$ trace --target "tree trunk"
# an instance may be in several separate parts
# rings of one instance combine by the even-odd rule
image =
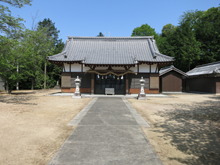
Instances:
[[[34,77],[32,77],[32,86],[31,90],[34,90]]]
[[[45,63],[44,76],[44,89],[46,89],[46,71],[47,73],[46,66],[46,61]]]
[[[10,92],[9,93],[9,88],[8,79],[4,82],[6,82],[6,93],[9,94]]]

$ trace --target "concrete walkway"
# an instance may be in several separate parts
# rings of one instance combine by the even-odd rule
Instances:
[[[130,104],[125,98],[96,98],[86,107],[71,121],[69,125],[78,125],[49,163],[49,165],[113,165],[129,165],[127,164],[136,165],[162,165],[162,163],[158,156],[144,135],[140,127],[141,126],[149,127],[149,126]]]

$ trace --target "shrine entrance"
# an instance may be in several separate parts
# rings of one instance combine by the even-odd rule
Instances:
[[[105,94],[105,88],[114,88],[115,95],[116,94],[121,95],[125,95],[125,75],[120,76],[110,75],[112,74],[102,76],[97,74],[95,74],[95,80],[94,93],[97,94]]]

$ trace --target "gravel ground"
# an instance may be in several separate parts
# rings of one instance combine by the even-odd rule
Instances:
[[[149,98],[148,100],[144,100],[127,99],[150,125],[150,128],[141,128],[165,165],[177,165],[181,164],[194,165],[196,164],[201,165],[219,165],[220,157],[220,96],[215,95],[197,94],[182,95],[173,95],[173,98]]]
[[[2,92],[0,94],[0,164],[14,165],[19,164],[25,165],[36,164],[41,165],[47,164],[74,129],[75,128],[67,125],[93,98],[73,99],[70,97],[58,97],[44,96],[52,93],[59,92],[59,90],[22,90],[20,91],[13,91],[11,95],[8,95]]]

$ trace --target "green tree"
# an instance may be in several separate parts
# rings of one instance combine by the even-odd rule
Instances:
[[[51,55],[54,50],[52,44],[53,46],[53,39],[52,41],[51,37],[48,37],[46,28],[42,28],[35,31],[30,30],[26,30],[24,36],[24,38],[21,44],[26,46],[25,57],[26,55],[25,61],[23,61],[26,70],[27,70],[26,74],[27,78],[31,77],[32,85],[31,89],[33,90],[36,86],[36,88],[41,88],[43,87],[44,77],[42,66],[44,65],[45,59],[45,54],[50,55]]]
[[[21,65],[24,58],[24,56],[25,48],[21,46],[19,41],[18,39],[14,39],[4,36],[0,36],[0,51],[1,49],[0,56],[0,77],[2,77],[5,81],[6,93],[11,93],[11,91],[16,84],[16,82],[22,79],[23,74],[19,72],[18,74],[17,70],[17,66],[20,65],[21,69],[23,66]]]
[[[40,29],[45,28],[47,32],[47,36],[51,38],[51,47],[53,47],[53,52],[47,52],[49,51],[42,52],[43,57],[42,58],[43,62],[44,60],[44,89],[46,89],[47,87],[52,87],[56,84],[57,83],[55,82],[60,80],[60,76],[62,72],[62,68],[60,66],[54,65],[48,62],[46,59],[47,56],[57,54],[61,52],[63,50],[64,44],[61,39],[59,41],[58,39],[58,35],[60,31],[55,27],[55,23],[54,23],[48,18],[49,19],[44,19],[44,20],[39,22],[38,25],[38,29]],[[48,86],[46,83],[46,82],[48,82]],[[48,73],[47,71],[48,69]],[[49,78],[46,78],[47,77]]]
[[[18,18],[12,17],[11,12],[7,6],[1,5],[0,6],[0,32],[4,35],[0,35],[0,76],[5,80],[6,84],[6,93],[10,93],[13,87],[15,86],[16,82],[22,79],[22,74],[18,73],[17,72],[17,66],[21,64],[23,58],[23,54],[25,50],[20,44],[20,40],[22,36],[22,32],[21,30],[25,27],[22,23],[23,19],[19,17]],[[12,6],[21,8],[25,5],[30,5],[31,0],[0,0],[0,2],[11,5]],[[22,65],[20,66],[22,69]]]
[[[201,42],[201,59],[199,62],[202,64],[211,62],[220,61],[220,7],[213,7],[204,12],[204,14],[202,15],[197,23],[197,27],[195,31],[196,35],[196,39],[200,42]]]
[[[177,27],[171,24],[165,24],[167,25],[163,26],[162,33],[162,37],[166,37],[173,34],[176,30]]]
[[[100,31],[98,36],[97,34],[97,37],[104,37],[103,33],[101,32]]]
[[[159,37],[159,36],[155,31],[155,29],[150,27],[148,24],[143,24],[143,25],[134,29],[131,36],[154,36],[155,40],[158,41]]]
[[[7,34],[8,36],[11,32],[12,31],[16,31],[24,27],[22,23],[23,19],[19,17],[17,18],[13,17],[11,14],[11,12],[7,6],[1,5],[0,6],[0,32],[3,32]],[[2,2],[6,4],[8,4],[12,6],[20,8],[24,6],[25,5],[31,5],[31,0],[0,0],[0,2]]]

